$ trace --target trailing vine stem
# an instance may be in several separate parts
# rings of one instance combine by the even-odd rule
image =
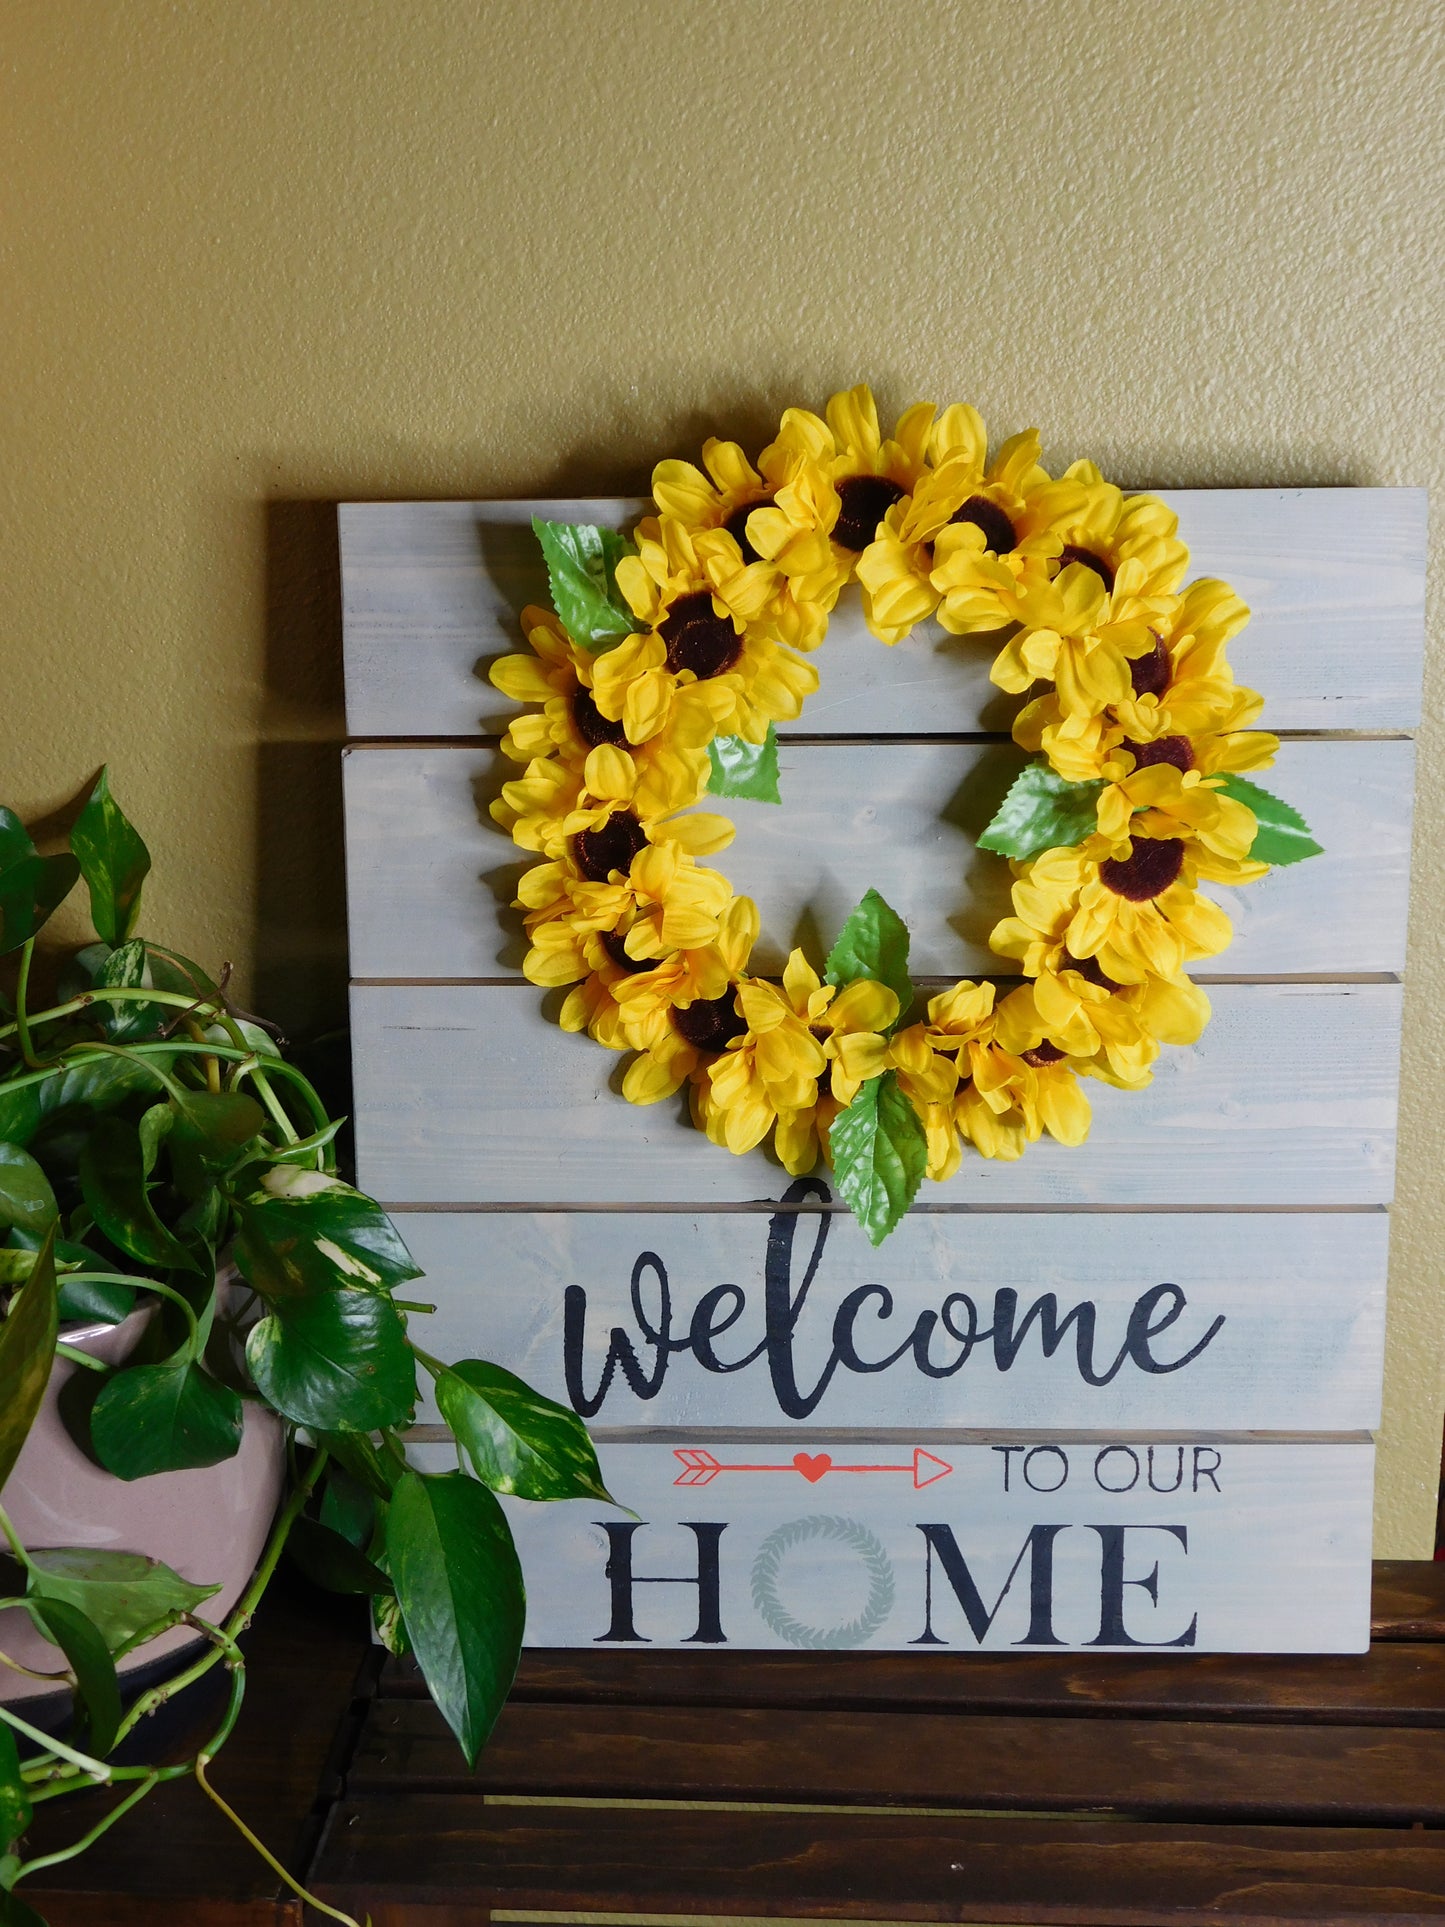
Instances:
[[[124,1798],[78,1841],[67,1847],[22,1863],[13,1876],[13,1885],[42,1870],[80,1856],[158,1785],[190,1775],[253,1849],[304,1903],[347,1927],[362,1927],[353,1917],[329,1907],[302,1886],[212,1786],[205,1770],[233,1733],[245,1692],[245,1659],[237,1643],[266,1592],[290,1533],[329,1461],[328,1451],[318,1448],[276,1519],[254,1576],[222,1627],[189,1612],[176,1612],[171,1623],[191,1626],[208,1641],[209,1651],[174,1678],[140,1696],[117,1730],[116,1746],[143,1720],[224,1660],[232,1679],[226,1709],[214,1733],[193,1758],[170,1767],[107,1765],[53,1738],[1,1706],[0,1719],[44,1749],[39,1757],[24,1762],[21,1774],[33,1805],[60,1796],[86,1781],[98,1784],[137,1782]],[[0,1527],[22,1560],[25,1555],[10,1520],[0,1508]],[[154,1637],[157,1629],[147,1629],[146,1639]]]

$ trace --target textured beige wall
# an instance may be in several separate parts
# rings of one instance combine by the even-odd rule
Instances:
[[[234,956],[272,1007],[298,1023],[338,1016],[344,963],[335,744],[341,733],[334,543],[326,503],[340,496],[497,495],[640,485],[656,455],[690,450],[710,426],[759,435],[780,406],[868,376],[887,400],[972,398],[1000,431],[1038,422],[1056,462],[1088,453],[1127,482],[1186,485],[1438,483],[1441,478],[1442,43],[1435,0],[835,0],[7,0],[0,18],[0,321],[3,358],[4,799],[31,814],[61,806],[103,757],[162,861],[150,925],[202,957]],[[1379,1552],[1427,1551],[1440,1435],[1440,1195],[1445,800],[1439,648],[1428,677]]]

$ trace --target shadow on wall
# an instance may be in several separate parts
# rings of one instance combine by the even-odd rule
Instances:
[[[332,501],[274,501],[266,509],[265,707],[257,774],[257,926],[253,972],[255,1004],[295,1039],[316,1040],[346,1023],[347,953],[340,751],[345,739],[340,584],[336,507]]]

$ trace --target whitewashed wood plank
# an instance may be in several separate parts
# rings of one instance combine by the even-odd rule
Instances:
[[[488,1357],[585,1415],[595,1436],[641,1426],[751,1428],[1161,1427],[1311,1432],[1373,1430],[1379,1419],[1388,1218],[1384,1212],[1207,1214],[940,1213],[910,1216],[876,1252],[848,1214],[808,1207],[763,1214],[409,1212],[398,1225],[426,1279],[413,1292],[437,1305],[418,1330],[429,1351],[446,1358]],[[827,1187],[810,1183],[799,1195],[816,1200]]]
[[[1028,1436],[953,1444],[938,1435],[852,1438],[735,1443],[694,1433],[685,1440],[602,1445],[600,1463],[610,1491],[637,1519],[595,1503],[508,1504],[528,1583],[528,1644],[604,1650],[636,1643],[962,1652],[1043,1646],[1213,1651],[1358,1652],[1368,1645],[1373,1446],[1359,1441],[1265,1443],[1196,1435],[1152,1440],[1134,1436]],[[704,1485],[679,1486],[680,1450],[734,1464],[778,1465],[778,1471],[719,1471]],[[704,1548],[711,1553],[715,1584],[698,1583]],[[422,1448],[430,1464],[447,1464],[446,1448]]]
[[[740,892],[756,898],[764,921],[754,967],[775,973],[797,940],[823,955],[849,911],[869,886],[880,888],[911,927],[913,967],[918,975],[959,975],[999,968],[986,934],[1008,909],[1009,870],[1002,860],[976,854],[973,843],[1022,760],[1012,746],[884,743],[867,747],[785,742],[779,753],[785,806],[723,804],[739,830],[733,846],[714,860]],[[490,748],[417,745],[352,748],[345,757],[351,967],[357,977],[467,978],[517,975],[521,956],[520,920],[509,908],[525,858],[490,822],[485,807],[516,768]],[[1209,889],[1235,920],[1235,942],[1209,969],[1239,975],[1399,972],[1405,957],[1414,747],[1409,741],[1287,742],[1264,781],[1303,812],[1325,854],[1239,890]]]
[[[359,1182],[373,1195],[392,1203],[708,1204],[779,1197],[785,1174],[760,1151],[733,1158],[680,1121],[681,1099],[645,1109],[629,1107],[616,1091],[623,1061],[549,1023],[531,986],[356,986],[352,992]],[[1212,1023],[1193,1049],[1165,1050],[1152,1088],[1137,1094],[1090,1084],[1095,1123],[1089,1145],[1072,1150],[1045,1140],[1012,1165],[968,1156],[954,1180],[925,1188],[928,1204],[1378,1204],[1392,1196],[1400,1005],[1398,984],[1214,986]]]
[[[1276,729],[1410,730],[1418,722],[1423,623],[1425,492],[1411,489],[1317,489],[1307,490],[1161,491],[1178,512],[1196,575],[1223,575],[1251,606],[1254,618],[1232,650],[1238,676],[1267,695],[1266,725]],[[485,681],[485,661],[517,644],[519,608],[544,597],[545,579],[528,525],[532,514],[621,524],[639,512],[636,501],[343,504],[340,513],[348,721],[358,736],[458,736],[504,728],[507,708]],[[988,682],[988,646],[929,628],[889,652],[868,637],[851,594],[838,611],[818,663],[824,679],[802,722],[812,734],[905,733],[1006,729],[1014,705]]]

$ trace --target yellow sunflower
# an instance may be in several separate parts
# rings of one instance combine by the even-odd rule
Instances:
[[[1095,463],[1080,460],[1067,469],[1055,485],[1058,505],[1050,524],[1063,543],[1057,566],[1083,565],[1097,573],[1107,590],[1112,590],[1123,563],[1136,562],[1142,570],[1146,596],[1171,596],[1179,590],[1189,563],[1189,548],[1177,538],[1178,518],[1161,500],[1147,494],[1125,495],[1119,488],[1106,482]]]
[[[746,623],[792,647],[815,648],[826,632],[827,618],[849,576],[828,539],[839,505],[825,467],[799,447],[776,441],[763,451],[756,470],[738,444],[712,439],[703,445],[704,473],[685,461],[663,461],[653,472],[653,496],[662,518],[679,524],[694,537],[694,556],[724,604],[752,609]],[[752,570],[741,596],[736,592],[743,570]],[[767,580],[767,596],[759,602],[756,590]],[[772,572],[766,579],[757,570],[762,563]]]
[[[556,859],[570,847],[582,871],[594,881],[604,881],[614,868],[626,869],[631,857],[648,840],[675,842],[697,855],[714,853],[731,843],[735,829],[727,817],[689,810],[705,791],[709,766],[705,752],[673,750],[663,741],[642,756],[606,743],[590,751],[580,768],[553,757],[536,757],[521,777],[505,784],[489,812],[519,846]]]
[[[521,878],[518,900],[531,946],[522,966],[529,980],[548,987],[571,983],[600,968],[589,939],[599,935],[612,962],[625,974],[676,951],[701,949],[719,941],[732,898],[726,878],[701,865],[672,841],[638,847],[624,866],[625,849],[610,853],[619,857],[604,880],[593,877],[572,854],[534,867]]]
[[[740,735],[753,742],[763,741],[769,724],[797,719],[805,698],[819,686],[817,670],[757,625],[767,610],[775,573],[769,563],[738,566],[736,544],[718,530],[692,535],[679,524],[667,519],[640,524],[639,554],[618,564],[617,583],[648,633],[633,636],[596,659],[592,682],[599,711],[615,719],[638,718],[628,735],[653,727],[653,718],[670,718],[681,688],[716,682],[718,692],[713,733]]]
[[[983,423],[974,409],[956,406],[947,411],[934,430],[930,450],[936,465],[922,473],[913,492],[890,508],[873,541],[860,558],[857,569],[868,626],[877,638],[892,645],[948,600],[947,626],[961,633],[965,627],[995,627],[1012,618],[997,600],[1000,587],[1047,583],[1063,543],[1051,527],[1058,509],[1057,490],[1040,464],[1038,431],[1028,430],[1007,440],[988,466]]]
[[[1149,1084],[1160,1044],[1131,1003],[1074,968],[1057,975],[1047,972],[1010,993],[998,1007],[995,1039],[1000,1048],[1032,1064],[1045,1043],[1066,1059],[1086,1060],[1103,1058],[1114,1082],[1136,1089]]]
[[[783,414],[775,446],[822,465],[836,490],[836,510],[827,530],[851,574],[853,559],[871,543],[889,508],[913,490],[926,465],[935,410],[932,404],[917,403],[900,417],[890,438],[883,438],[872,393],[865,384],[833,395],[826,405],[824,421],[806,410],[790,409]]]
[[[819,1152],[819,1081],[827,1076],[830,1117],[852,1100],[863,1080],[888,1069],[895,1040],[882,1036],[898,1015],[898,1000],[890,988],[865,978],[841,988],[823,983],[799,949],[792,951],[779,986],[755,978],[741,985],[737,999],[748,1026],[706,1070],[706,1095],[701,1106],[709,1134],[732,1148],[745,1141],[749,1149],[777,1122],[779,1156],[795,1175],[812,1168]]]
[[[1053,767],[1070,782],[1108,778],[1161,761],[1206,775],[1268,768],[1278,749],[1277,737],[1251,727],[1263,708],[1263,697],[1235,683],[1225,653],[1228,640],[1248,618],[1246,606],[1222,582],[1202,581],[1189,587],[1169,618],[1151,624],[1156,646],[1149,654],[1129,659],[1130,691],[1121,701],[1091,713],[1069,713],[1052,690],[1026,705],[1014,721],[1014,739],[1024,748],[1045,754]]]
[[[1181,836],[1132,841],[1128,857],[1115,857],[1110,839],[1096,835],[1076,847],[1051,850],[1021,866],[1011,892],[1017,922],[1052,942],[1058,932],[1071,958],[1096,960],[1103,973],[1117,984],[1141,983],[1147,977],[1177,978],[1187,961],[1217,954],[1228,945],[1233,931],[1226,913],[1196,891],[1198,856]],[[989,941],[1004,954],[1012,954],[1015,919],[1005,919]]]
[[[991,667],[991,681],[1012,693],[1024,693],[1039,679],[1054,683],[1060,709],[1067,715],[1089,716],[1126,700],[1132,689],[1131,662],[1151,656],[1159,645],[1153,624],[1168,618],[1173,600],[1145,595],[1144,564],[1132,559],[1122,564],[1110,589],[1092,568],[1080,563],[1069,564],[1051,585],[1015,602],[1022,628],[1005,646]]]

